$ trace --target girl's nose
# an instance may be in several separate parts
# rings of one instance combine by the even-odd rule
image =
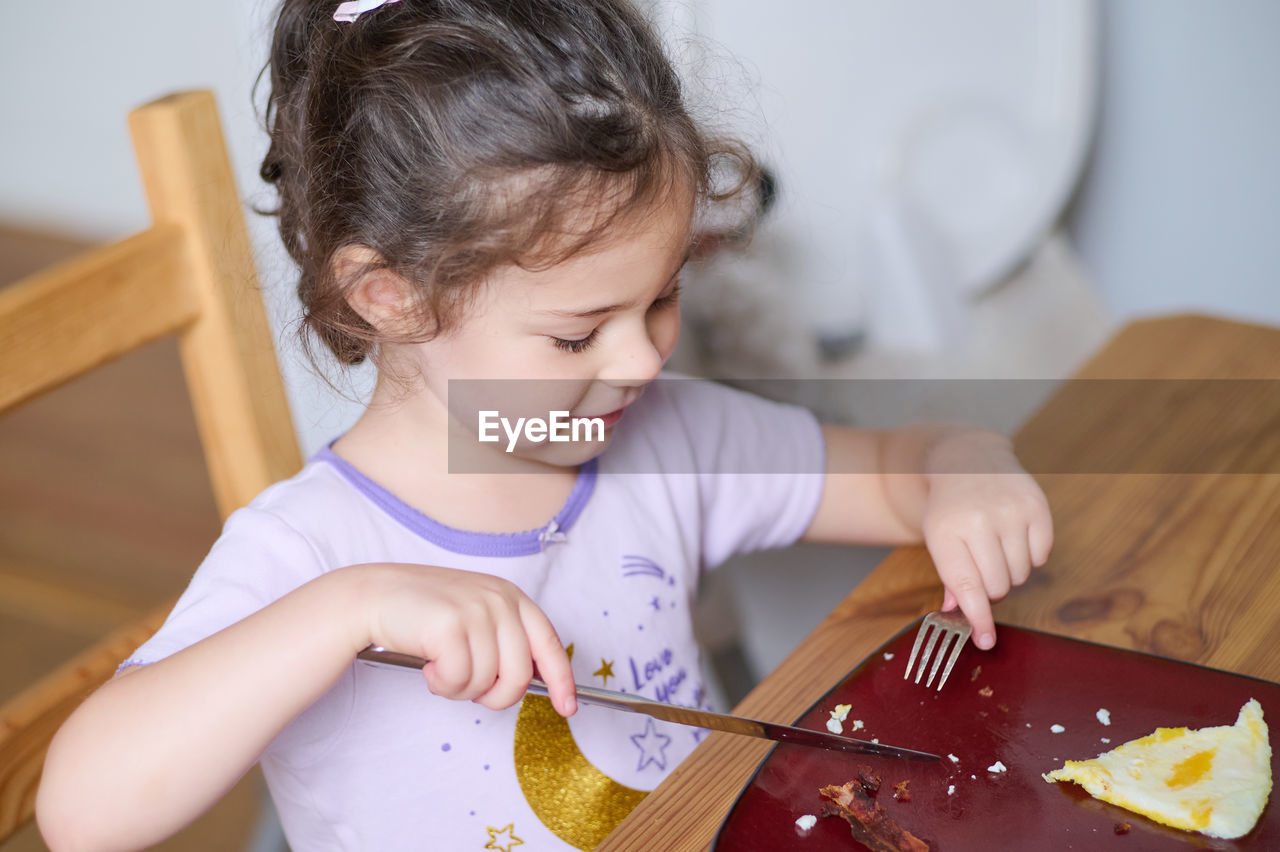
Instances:
[[[628,386],[645,384],[657,377],[665,361],[660,341],[654,340],[645,324],[640,324],[638,328],[629,329],[624,337],[616,341],[616,345],[609,353],[607,362],[599,374],[600,380],[619,386]]]

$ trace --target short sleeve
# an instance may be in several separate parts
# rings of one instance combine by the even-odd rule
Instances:
[[[189,585],[160,629],[125,661],[121,666],[149,664],[174,654],[243,619],[323,573],[325,569],[314,548],[300,533],[270,511],[250,507],[235,512],[228,518],[221,535],[195,573]]]
[[[768,400],[748,393],[704,380],[675,380],[665,383],[686,426],[697,474],[699,500],[702,518],[703,567],[713,568],[735,554],[787,546],[797,541],[809,527],[820,503],[824,481],[825,447],[820,425],[813,413],[801,407]]]

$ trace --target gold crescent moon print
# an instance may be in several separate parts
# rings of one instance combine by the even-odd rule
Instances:
[[[514,761],[517,778],[528,804],[542,823],[563,841],[581,850],[593,850],[647,794],[619,783],[591,764],[576,744],[567,720],[556,711],[548,698],[526,694],[518,712],[514,738]]]

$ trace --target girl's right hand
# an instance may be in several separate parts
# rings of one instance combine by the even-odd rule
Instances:
[[[359,566],[366,578],[367,643],[430,660],[423,670],[430,691],[445,698],[473,701],[491,709],[504,709],[520,701],[536,671],[546,683],[554,708],[566,718],[576,711],[575,684],[569,658],[551,622],[539,607],[513,583],[492,575],[425,565],[378,564]]]

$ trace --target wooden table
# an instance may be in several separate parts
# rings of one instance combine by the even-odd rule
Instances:
[[[1053,398],[1017,433],[1018,455],[1036,474],[1053,507],[1057,539],[1050,562],[994,609],[998,621],[1199,663],[1270,680],[1280,680],[1280,475],[1199,472],[1174,475],[1124,471],[1159,470],[1162,459],[1194,460],[1187,469],[1202,471],[1240,470],[1280,472],[1280,407],[1269,393],[1261,405],[1224,408],[1219,394],[1190,394],[1155,405],[1133,393],[1110,399],[1106,406],[1082,406],[1072,392],[1088,385],[1072,382]],[[791,723],[864,658],[918,616],[938,606],[942,591],[924,547],[895,549],[734,711],[743,715]],[[1280,330],[1193,316],[1178,316],[1134,323],[1124,328],[1077,374],[1076,379],[1280,379]],[[599,846],[600,850],[703,850],[770,745],[730,735],[713,734]]]

